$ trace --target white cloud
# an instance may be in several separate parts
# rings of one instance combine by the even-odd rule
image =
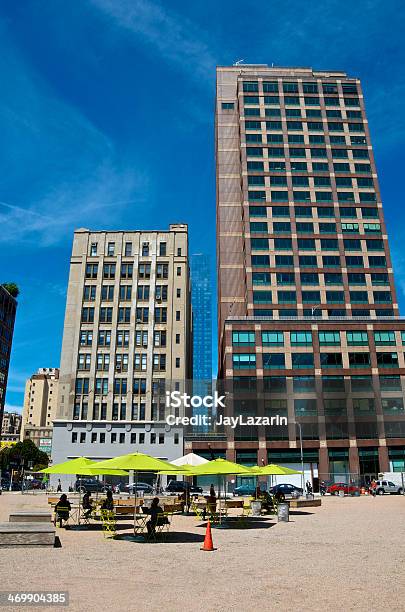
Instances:
[[[23,407],[19,405],[13,405],[6,403],[4,408],[5,412],[16,412],[21,414],[23,410]]]
[[[114,21],[118,25],[138,36],[151,47],[152,52],[157,53],[163,61],[169,62],[194,76],[198,80],[202,79],[213,80],[215,72],[215,60],[207,41],[208,33],[202,30],[192,21],[186,17],[158,4],[147,0],[91,0],[92,4]]]

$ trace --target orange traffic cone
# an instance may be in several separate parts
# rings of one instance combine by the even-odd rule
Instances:
[[[209,521],[208,520],[205,537],[203,545],[200,549],[200,550],[207,551],[212,551],[216,550],[213,546],[212,536],[211,531],[211,526]]]

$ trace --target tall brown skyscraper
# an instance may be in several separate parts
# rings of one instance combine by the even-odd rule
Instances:
[[[226,437],[211,439],[211,449],[243,463],[300,463],[300,438],[303,440],[303,460],[314,478],[359,476],[365,479],[382,471],[405,469],[405,427],[403,394],[405,323],[400,320],[378,181],[360,81],[342,72],[254,65],[217,68],[216,133],[219,378],[225,379],[229,392],[227,409],[230,414],[271,416],[276,414],[288,416],[288,427],[245,426],[226,431]],[[193,448],[204,451],[207,442],[193,443]]]

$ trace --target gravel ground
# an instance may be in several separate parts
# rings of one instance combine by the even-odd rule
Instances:
[[[139,610],[174,612],[213,612],[244,611],[257,608],[264,611],[305,610],[405,610],[405,497],[399,496],[351,498],[323,498],[322,508],[312,508],[290,515],[290,522],[277,524],[275,520],[260,520],[250,529],[213,529],[215,552],[199,551],[206,529],[192,517],[175,516],[166,542],[148,543],[104,539],[100,531],[57,530],[63,546],[59,549],[33,548],[7,548],[0,551],[0,590],[64,590],[70,593],[69,610],[104,611],[113,607],[118,611]],[[45,496],[7,493],[0,496],[0,521],[7,521],[10,510],[47,509]],[[131,523],[127,521],[121,525],[120,534],[131,533]]]

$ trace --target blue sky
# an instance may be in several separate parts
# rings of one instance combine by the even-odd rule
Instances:
[[[65,299],[72,234],[75,227],[118,229],[167,228],[170,222],[185,221],[190,225],[191,252],[207,252],[215,256],[215,193],[213,123],[216,64],[226,65],[240,59],[253,63],[312,66],[318,69],[341,69],[362,79],[387,220],[399,296],[403,309],[405,298],[404,210],[401,184],[405,127],[403,105],[405,97],[404,46],[405,14],[402,0],[306,0],[257,0],[254,4],[233,0],[204,0],[155,2],[151,0],[81,0],[77,2],[27,0],[0,5],[0,224],[1,282],[14,281],[21,287],[7,394],[8,409],[21,408],[25,381],[38,367],[59,366]]]

